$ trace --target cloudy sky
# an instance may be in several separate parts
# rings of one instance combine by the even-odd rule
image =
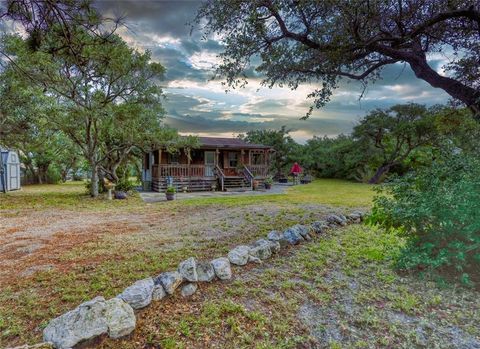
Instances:
[[[368,88],[365,96],[359,102],[359,96],[362,89],[359,83],[345,81],[335,93],[331,102],[327,107],[315,111],[307,121],[299,120],[307,112],[311,102],[305,98],[314,87],[305,85],[294,91],[283,88],[270,89],[260,86],[260,80],[249,80],[247,88],[226,92],[221,80],[211,80],[215,66],[218,62],[217,54],[222,51],[222,46],[214,37],[202,39],[203,33],[198,30],[192,30],[188,23],[192,21],[200,3],[199,1],[147,1],[141,0],[119,1],[97,0],[97,5],[104,15],[117,16],[125,16],[127,25],[119,32],[129,44],[141,50],[151,50],[153,59],[165,65],[167,72],[163,83],[166,96],[165,107],[167,111],[166,122],[184,134],[190,134],[220,136],[231,136],[254,129],[277,129],[284,125],[293,130],[292,135],[297,141],[302,142],[313,136],[334,136],[341,133],[349,133],[354,125],[365,113],[374,108],[390,106],[397,103],[414,102],[429,104],[444,103],[448,100],[448,96],[440,90],[432,88],[426,83],[415,78],[409,67],[402,64],[391,66],[384,70],[383,79]],[[442,56],[430,62],[440,70]]]

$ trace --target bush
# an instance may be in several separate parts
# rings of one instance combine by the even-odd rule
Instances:
[[[480,160],[474,156],[463,154],[448,154],[434,161],[431,167],[420,169],[395,180],[379,189],[384,194],[375,199],[374,206],[370,220],[385,227],[398,229],[409,239],[397,263],[398,267],[402,269],[415,268],[426,271],[437,271],[448,276],[454,276],[467,284],[480,281],[478,273],[480,269]]]
[[[135,187],[135,183],[127,178],[121,178],[115,185],[115,190],[118,191],[128,192],[132,191]]]

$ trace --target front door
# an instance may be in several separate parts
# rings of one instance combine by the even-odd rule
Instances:
[[[208,177],[212,177],[214,176],[215,160],[215,151],[205,151],[205,176]]]

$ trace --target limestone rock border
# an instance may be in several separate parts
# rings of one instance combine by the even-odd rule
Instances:
[[[76,308],[50,321],[43,333],[45,342],[31,346],[22,346],[16,348],[47,348],[64,349],[73,347],[83,341],[102,335],[107,335],[111,338],[120,338],[133,332],[136,322],[134,310],[148,306],[153,301],[159,301],[175,293],[176,289],[180,288],[182,297],[189,297],[197,291],[199,282],[210,282],[216,279],[227,280],[232,278],[231,264],[239,266],[244,266],[250,263],[261,263],[288,246],[292,246],[312,240],[312,234],[323,235],[330,229],[354,223],[361,223],[365,215],[363,211],[354,211],[346,216],[339,214],[330,214],[323,220],[316,221],[308,225],[297,224],[286,229],[282,232],[273,230],[266,236],[257,240],[250,245],[239,245],[230,250],[227,257],[220,257],[208,262],[197,262],[195,258],[191,257],[181,262],[177,270],[164,272],[155,277],[139,280],[127,288],[114,299],[106,300],[102,297],[97,297],[90,301],[83,303]],[[77,328],[73,319],[78,317],[79,312],[82,319],[81,328]],[[90,331],[84,331],[86,327]]]

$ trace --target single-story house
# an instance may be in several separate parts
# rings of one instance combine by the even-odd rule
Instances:
[[[5,192],[9,191],[21,189],[21,180],[20,161],[17,152],[10,150],[4,149],[0,149],[0,192]]]
[[[239,189],[252,189],[255,180],[260,183],[267,179],[269,166],[269,156],[273,149],[269,146],[248,143],[238,138],[199,137],[199,148],[188,150],[181,150],[175,153],[169,153],[164,148],[157,149],[146,154],[144,158],[142,175],[145,189],[151,189],[158,192],[163,191],[170,185],[176,187],[177,191],[184,191],[219,190],[223,191]]]

